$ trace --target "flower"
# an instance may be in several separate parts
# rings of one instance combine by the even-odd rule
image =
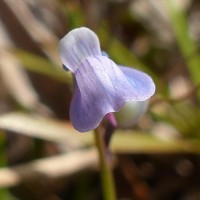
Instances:
[[[75,129],[76,129],[80,132],[86,132],[96,128],[100,123],[106,114],[119,111],[127,101],[143,101],[151,97],[155,91],[155,85],[151,78],[146,74],[135,69],[116,65],[112,60],[102,54],[98,37],[93,31],[85,27],[81,27],[71,31],[61,39],[59,46],[59,52],[62,64],[74,74],[75,89],[70,108],[70,119]]]

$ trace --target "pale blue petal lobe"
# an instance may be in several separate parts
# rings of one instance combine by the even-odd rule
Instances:
[[[90,56],[94,56],[101,55],[101,53],[100,44],[97,36],[94,32],[89,29],[85,27],[81,27],[73,30],[69,32],[66,36],[61,39],[59,45],[59,54],[62,62],[70,71],[75,72],[83,61],[84,61],[84,59]]]
[[[139,101],[144,100],[144,94],[139,92],[137,88],[139,84],[137,81],[135,86],[130,82],[129,77],[126,76],[117,65],[108,58],[104,56],[97,56],[95,57],[89,57],[84,60],[78,70],[74,73],[76,81],[76,86],[74,95],[72,101],[70,111],[70,117],[74,127],[81,132],[86,132],[93,129],[97,127],[107,113],[119,111],[126,101]],[[139,76],[143,78],[145,77]]]
[[[141,71],[132,68],[121,66],[119,66],[121,70],[126,76],[129,81],[132,85],[134,89],[134,91],[139,98],[140,96],[140,102],[141,100],[143,101],[150,98],[155,92],[155,85],[151,77],[145,73]]]

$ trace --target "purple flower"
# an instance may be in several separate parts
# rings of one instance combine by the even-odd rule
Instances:
[[[72,100],[70,110],[70,118],[74,128],[81,132],[86,132],[96,128],[100,123],[106,114],[112,112],[116,112],[120,110],[127,101],[143,101],[151,97],[155,91],[155,85],[151,78],[146,74],[137,70],[126,67],[118,66],[110,59],[107,57],[102,55],[98,38],[96,34],[88,28],[83,27],[75,29],[68,33],[65,37],[61,39],[59,47],[59,52],[63,65],[73,73],[75,80],[75,91]]]

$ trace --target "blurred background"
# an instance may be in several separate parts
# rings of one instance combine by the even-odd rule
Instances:
[[[98,158],[94,144],[93,133],[80,134],[74,130],[69,121],[69,110],[73,89],[72,77],[71,73],[63,70],[61,61],[58,56],[58,42],[67,32],[77,27],[86,26],[95,31],[100,39],[102,49],[118,64],[129,66],[139,69],[151,75],[155,82],[157,89],[156,93],[150,100],[146,114],[132,127],[128,129],[118,129],[113,136],[110,146],[114,156],[113,170],[115,179],[118,199],[123,200],[200,200],[200,194],[200,107],[200,48],[200,2],[196,0],[162,0],[158,1],[150,0],[76,0],[0,0],[0,7],[0,172],[0,200],[102,200],[102,191],[98,165]]]

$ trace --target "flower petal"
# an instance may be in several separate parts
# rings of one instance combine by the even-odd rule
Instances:
[[[132,85],[134,89],[134,91],[137,97],[139,97],[139,100],[142,101],[143,101],[150,98],[155,92],[155,85],[151,77],[149,76],[145,73],[135,69],[127,67],[121,66],[119,66],[121,70],[126,76],[129,81]]]
[[[149,101],[147,100],[145,101],[132,101],[126,102],[122,108],[119,112],[114,113],[115,116],[117,121],[118,127],[123,128],[130,128],[137,123],[146,111],[147,110]]]
[[[144,95],[141,95],[138,90],[134,91],[135,87],[131,84],[127,78],[117,65],[111,60],[104,56],[98,56],[94,57],[87,57],[75,73],[76,84],[75,88],[75,92],[72,101],[70,109],[70,117],[73,125],[77,130],[81,132],[85,132],[93,129],[97,127],[107,113],[119,111],[126,101],[135,101],[144,100]]]
[[[84,61],[86,57],[93,56],[101,55],[100,43],[96,34],[88,28],[82,27],[83,28],[78,28],[71,31],[64,37],[61,40],[59,44],[59,54],[62,62],[70,71],[75,72],[83,61]]]

